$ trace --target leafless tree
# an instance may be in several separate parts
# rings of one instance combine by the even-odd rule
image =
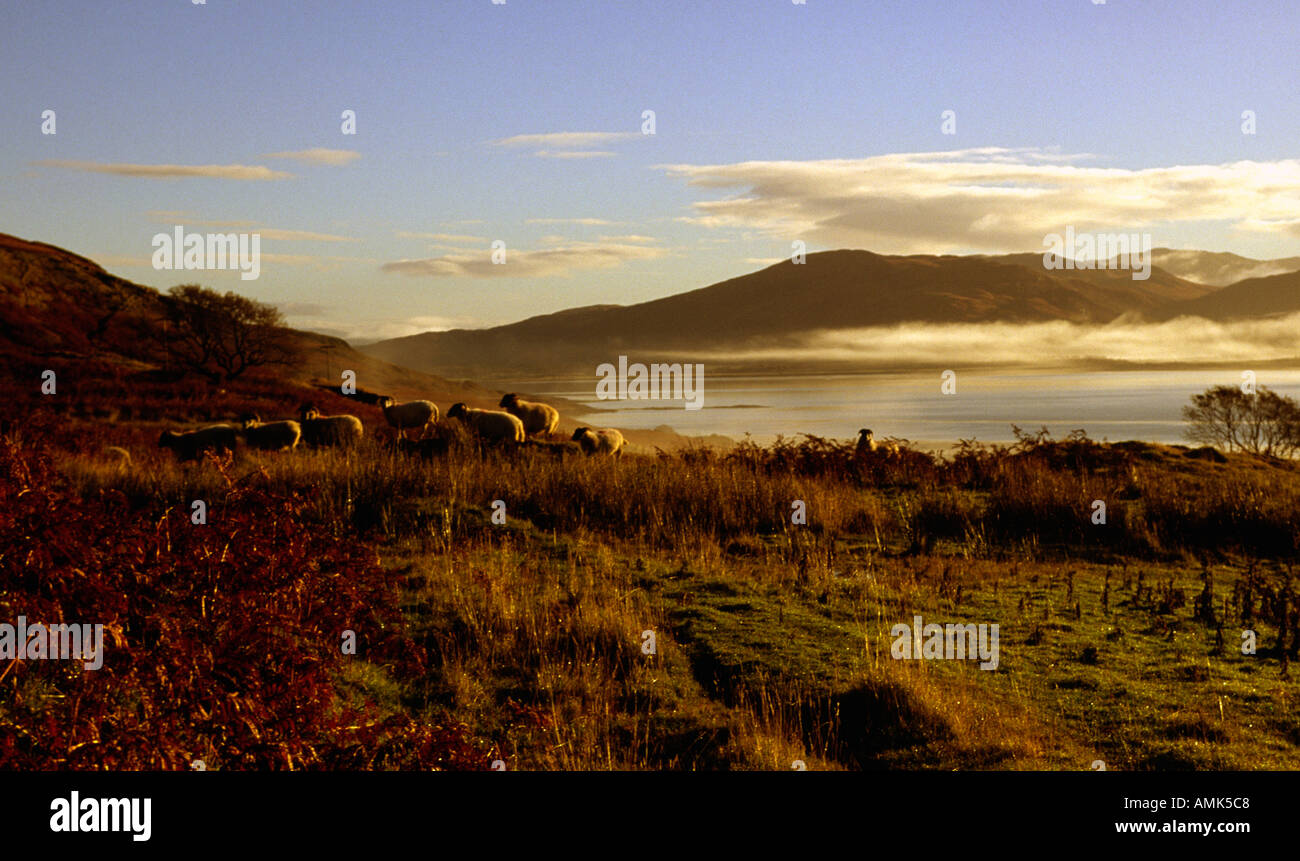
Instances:
[[[1222,448],[1283,457],[1293,457],[1300,449],[1300,404],[1295,399],[1280,395],[1263,386],[1252,395],[1235,386],[1218,386],[1192,397],[1192,403],[1183,408],[1183,417],[1189,423],[1184,435],[1191,441]]]
[[[171,354],[185,367],[214,381],[235,379],[252,367],[290,364],[294,355],[281,313],[272,306],[229,292],[223,295],[195,284],[173,286],[164,302],[164,316],[168,324],[166,336]]]

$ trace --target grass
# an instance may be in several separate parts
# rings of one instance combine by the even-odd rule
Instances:
[[[789,769],[799,759],[810,769],[1087,769],[1099,758],[1111,769],[1300,769],[1300,732],[1289,669],[1300,641],[1291,575],[1300,534],[1300,477],[1294,463],[1230,455],[1221,462],[1179,447],[1028,436],[1008,448],[966,444],[946,460],[905,449],[899,457],[856,457],[850,445],[817,438],[613,461],[576,457],[545,446],[482,452],[450,422],[439,426],[450,451],[429,461],[397,454],[379,431],[356,452],[241,453],[224,477],[210,462],[181,466],[154,448],[155,426],[86,422],[97,442],[62,448],[57,460],[70,492],[84,498],[119,491],[142,519],[204,499],[218,525],[231,490],[302,496],[301,525],[315,534],[372,548],[400,595],[397,624],[420,658],[420,673],[402,675],[361,660],[334,670],[334,685],[344,703],[369,703],[383,715],[429,726],[458,726],[510,769]],[[965,661],[893,660],[890,628],[919,614],[927,621],[999,624],[1001,664],[993,673]],[[131,447],[134,463],[122,468],[101,455],[98,443]],[[1256,632],[1257,653],[1242,655],[1242,630]],[[807,524],[791,522],[794,501],[805,503]],[[1094,523],[1095,500],[1106,503],[1106,523]],[[496,500],[505,503],[506,523],[492,521]]]

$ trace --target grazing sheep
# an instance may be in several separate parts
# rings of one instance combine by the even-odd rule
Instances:
[[[359,443],[363,437],[364,429],[361,422],[356,416],[345,414],[324,417],[313,404],[305,404],[300,407],[301,438],[307,445],[349,448]]]
[[[435,424],[439,418],[439,408],[432,402],[425,400],[417,400],[396,404],[391,397],[383,396],[377,402],[390,426],[399,431],[399,436],[404,440],[406,430],[414,428],[420,432],[418,436],[423,436],[429,427]]]
[[[608,454],[620,459],[622,449],[627,443],[620,431],[607,428],[594,430],[587,427],[581,427],[576,429],[572,437],[587,455]]]
[[[268,422],[262,422],[258,416],[252,415],[244,418],[243,433],[246,442],[250,447],[262,450],[293,450],[301,440],[302,430],[299,422],[289,420]]]
[[[449,418],[458,418],[473,428],[482,439],[492,442],[522,443],[527,438],[521,420],[510,413],[477,409],[468,407],[463,403],[455,403],[447,413]]]
[[[181,461],[197,460],[205,451],[227,450],[233,452],[236,446],[236,429],[230,425],[218,424],[187,432],[163,431],[158,444],[160,448],[171,448]]]
[[[506,411],[520,419],[524,426],[526,434],[530,435],[542,433],[549,434],[554,432],[558,425],[560,417],[556,409],[544,403],[523,400],[513,393],[504,395],[499,404]]]
[[[871,429],[860,429],[856,452],[857,456],[862,457],[869,452],[875,453],[883,446],[887,454],[892,455],[900,454],[898,443],[887,440],[882,443],[875,440]]]

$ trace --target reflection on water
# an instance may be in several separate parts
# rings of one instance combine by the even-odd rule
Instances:
[[[528,382],[527,390],[536,394],[565,397],[608,412],[590,414],[582,420],[609,426],[644,429],[667,425],[684,434],[720,434],[739,438],[748,433],[761,442],[802,433],[849,439],[862,427],[871,427],[877,438],[896,436],[919,442],[946,444],[968,437],[992,443],[1013,440],[1012,423],[1032,432],[1045,424],[1057,438],[1081,427],[1094,439],[1184,442],[1181,410],[1191,396],[1215,385],[1240,385],[1241,371],[1115,371],[1084,373],[1033,373],[1002,371],[963,371],[957,367],[957,394],[940,394],[940,369],[931,374],[848,374],[784,376],[706,376],[702,410],[686,411],[679,400],[601,401],[595,397],[595,378]],[[1300,371],[1256,371],[1259,385],[1300,398]]]

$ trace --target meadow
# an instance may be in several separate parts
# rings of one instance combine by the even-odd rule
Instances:
[[[1,612],[108,620],[116,636],[100,675],[27,661],[0,678],[0,767],[186,767],[197,756],[210,768],[486,768],[499,759],[507,769],[1091,769],[1300,769],[1300,728],[1289,669],[1300,645],[1292,571],[1300,546],[1300,476],[1293,462],[1183,447],[1021,433],[1013,445],[962,444],[952,455],[855,453],[852,444],[817,437],[609,459],[584,458],[554,444],[484,451],[453,422],[437,426],[446,451],[428,460],[399,453],[377,410],[350,403],[367,424],[367,440],[358,451],[246,452],[187,465],[154,448],[160,424],[135,417],[54,414],[7,427],[2,571]],[[1002,655],[996,672],[970,660],[894,660],[890,630],[920,614],[929,622],[999,623]],[[103,444],[127,446],[134,461],[125,467],[103,456]],[[357,632],[356,655],[340,651],[341,631]],[[207,502],[207,524],[190,522],[193,500]],[[161,420],[184,412],[175,400],[156,407]],[[272,399],[252,380],[238,397]],[[1245,630],[1258,641],[1253,655],[1242,651]]]

